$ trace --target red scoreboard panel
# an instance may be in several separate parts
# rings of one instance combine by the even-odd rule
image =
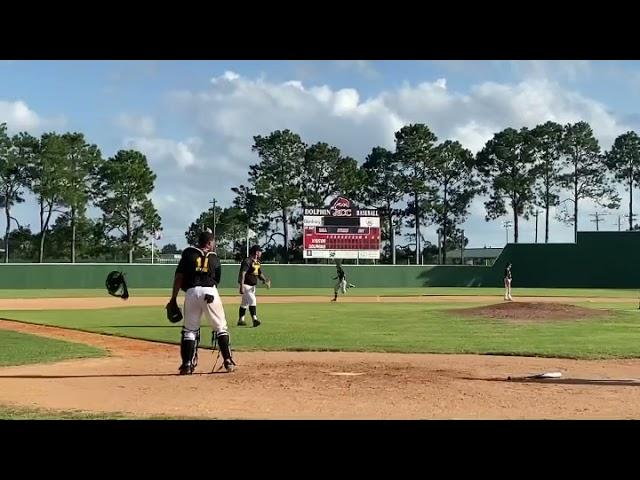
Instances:
[[[338,197],[329,209],[305,209],[303,223],[304,258],[379,259],[381,239],[380,222],[376,210],[359,210],[348,200],[343,197]]]

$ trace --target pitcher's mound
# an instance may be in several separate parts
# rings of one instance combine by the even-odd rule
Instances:
[[[603,317],[611,313],[606,310],[585,308],[573,305],[557,303],[535,302],[517,302],[517,301],[472,308],[458,309],[457,312],[467,316],[479,317],[512,321],[517,322],[523,322],[539,320],[578,320],[586,318]]]

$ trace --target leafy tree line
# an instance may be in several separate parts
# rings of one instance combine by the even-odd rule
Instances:
[[[584,200],[589,199],[604,208],[618,208],[621,200],[617,193],[617,184],[621,182],[629,193],[629,229],[633,228],[633,192],[640,179],[640,139],[633,131],[620,135],[609,151],[603,152],[589,124],[584,122],[562,125],[550,121],[532,128],[507,128],[496,133],[476,155],[456,141],[440,140],[426,124],[413,124],[405,126],[395,133],[395,147],[392,151],[376,145],[361,163],[325,142],[307,145],[299,135],[289,130],[277,130],[265,136],[255,136],[252,149],[258,161],[249,167],[247,182],[234,188],[235,198],[228,208],[217,207],[217,236],[221,245],[241,257],[246,244],[247,229],[255,232],[258,240],[267,250],[265,257],[287,262],[302,259],[302,207],[321,206],[337,194],[345,195],[363,206],[378,207],[382,220],[383,262],[395,263],[397,255],[403,259],[412,256],[412,264],[436,258],[440,249],[444,261],[447,251],[469,242],[461,227],[468,217],[471,203],[478,196],[485,196],[486,222],[508,217],[513,221],[515,243],[520,239],[520,219],[529,219],[539,207],[544,211],[544,242],[550,242],[550,219],[554,210],[558,219],[574,227],[574,235],[578,230],[578,215]],[[213,224],[213,209],[208,209],[192,224],[185,235],[191,242],[199,227]],[[430,228],[440,239],[436,246],[426,241],[424,234]],[[397,244],[403,237],[408,243]]]
[[[186,231],[186,240],[192,244],[199,229],[215,226],[219,249],[241,257],[248,242],[259,242],[265,249],[265,257],[286,262],[302,259],[302,208],[324,205],[337,194],[343,194],[363,206],[377,207],[382,219],[383,261],[393,263],[411,258],[412,264],[427,261],[469,242],[461,227],[469,216],[471,203],[478,195],[485,198],[486,221],[511,218],[514,228],[514,242],[520,241],[520,220],[529,219],[536,209],[543,209],[545,242],[551,240],[550,219],[553,212],[577,232],[580,209],[588,198],[604,208],[618,208],[622,200],[616,192],[620,183],[628,193],[628,229],[634,229],[633,194],[640,180],[640,139],[635,132],[624,133],[615,140],[609,151],[603,151],[586,121],[563,125],[550,121],[532,128],[509,128],[496,132],[476,155],[455,140],[439,139],[426,124],[410,124],[395,132],[395,145],[391,150],[376,145],[365,158],[356,160],[325,141],[307,145],[299,135],[287,129],[253,137],[252,149],[257,161],[249,167],[247,182],[232,188],[234,196],[230,206],[210,208],[195,219]],[[160,217],[150,198],[156,177],[143,154],[133,150],[122,150],[106,160],[97,146],[91,143],[80,133],[45,133],[38,138],[24,132],[10,136],[5,124],[0,124],[0,207],[5,221],[3,261],[16,258],[35,261],[65,258],[72,262],[89,258],[119,259],[145,255],[149,235],[162,228]],[[33,230],[14,215],[14,206],[23,202],[28,192],[36,199],[39,221]],[[426,231],[440,238],[435,246],[425,239]],[[100,211],[98,218],[88,218],[90,207]]]
[[[72,263],[78,259],[95,258],[116,259],[125,254],[130,263],[136,254],[144,254],[144,244],[151,233],[161,229],[161,219],[149,196],[153,190],[156,177],[143,154],[133,150],[122,150],[106,160],[97,146],[88,142],[82,133],[45,133],[38,138],[24,132],[9,137],[6,124],[0,124],[0,207],[4,212],[5,222],[3,262],[13,259],[42,262],[46,259],[67,259]],[[24,202],[26,192],[35,196],[39,215],[38,230],[32,231],[30,226],[22,225],[12,213],[13,206]],[[89,218],[87,212],[90,207],[97,207],[103,215],[95,219]]]

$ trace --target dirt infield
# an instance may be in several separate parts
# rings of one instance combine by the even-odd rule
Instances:
[[[125,301],[112,297],[105,297],[68,298],[0,299],[0,310],[48,310],[71,309],[97,309],[139,306],[165,306],[169,298],[159,297],[132,297]],[[370,303],[374,302],[391,303],[471,303],[494,302],[501,300],[500,296],[483,296],[426,295],[422,296],[346,296],[339,298],[339,303]],[[517,297],[514,302],[570,303],[575,302],[600,303],[628,303],[635,304],[639,300],[632,298],[583,297]],[[311,303],[329,302],[333,297],[311,296],[262,296],[259,302],[263,304]],[[240,298],[237,294],[232,296],[222,296],[223,303],[232,305],[239,304]]]
[[[135,416],[161,415],[210,418],[305,419],[523,418],[640,418],[640,381],[629,380],[639,376],[640,360],[583,361],[499,356],[296,352],[241,352],[237,354],[238,370],[232,374],[208,374],[214,364],[211,351],[201,350],[197,375],[183,377],[176,375],[179,359],[178,347],[162,344],[0,320],[0,328],[89,344],[108,349],[111,357],[0,368],[0,403],[51,409],[74,409],[97,412],[121,412]],[[507,379],[545,371],[563,371],[563,378],[548,380]]]
[[[462,315],[476,317],[504,320],[513,323],[529,323],[541,320],[545,321],[552,320],[579,320],[589,318],[595,318],[608,316],[612,312],[602,309],[594,309],[560,303],[544,302],[510,302],[498,303],[481,307],[457,309],[452,311]]]

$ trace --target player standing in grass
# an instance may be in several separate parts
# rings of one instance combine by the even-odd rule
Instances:
[[[244,317],[248,307],[252,318],[252,326],[257,327],[261,324],[257,316],[257,311],[256,288],[258,280],[261,280],[269,289],[271,286],[271,280],[263,275],[260,261],[262,250],[258,245],[253,245],[249,252],[249,256],[242,261],[238,277],[239,289],[239,293],[242,295],[241,300],[241,305],[239,309],[239,319],[237,325],[242,326],[246,325]]]
[[[512,301],[511,289],[512,279],[512,270],[511,272],[512,265],[510,261],[506,267],[504,273],[504,281],[505,291],[504,300]]]

